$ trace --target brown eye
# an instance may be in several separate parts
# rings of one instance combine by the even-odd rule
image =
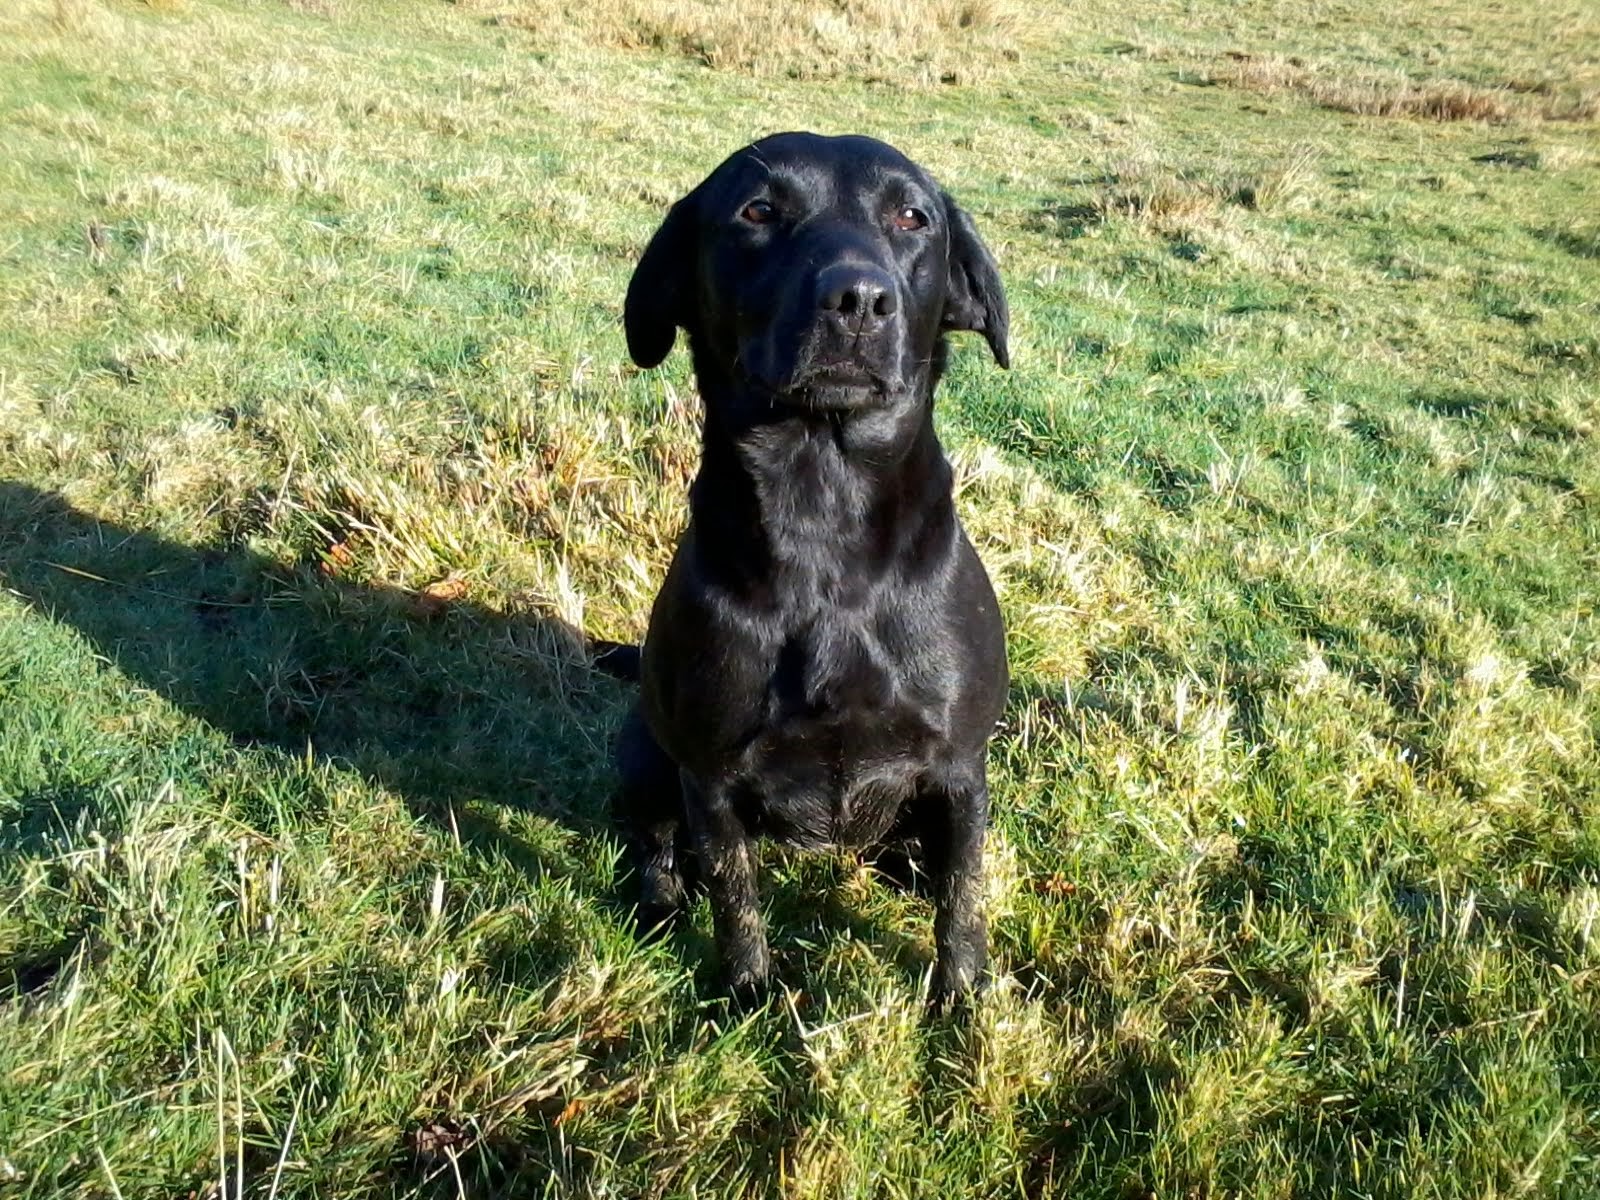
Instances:
[[[741,212],[741,218],[750,224],[761,225],[771,222],[776,216],[776,210],[770,202],[763,200],[755,200],[748,203]]]
[[[928,227],[928,217],[922,210],[908,206],[899,209],[893,219],[893,224],[896,229],[903,231],[919,230]]]

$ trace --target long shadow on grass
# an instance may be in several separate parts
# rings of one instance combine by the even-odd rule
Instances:
[[[506,615],[463,600],[448,601],[329,577],[313,565],[286,564],[245,550],[208,551],[98,519],[54,495],[23,484],[0,482],[0,581],[44,613],[73,627],[124,674],[246,747],[331,759],[403,797],[413,813],[534,873],[572,870],[502,829],[506,812],[533,813],[587,838],[609,833],[610,738],[633,691],[590,667],[582,634],[554,618],[528,613]],[[913,980],[925,969],[926,951],[840,905],[830,905],[830,920],[883,947]],[[814,897],[768,883],[778,934],[816,920]],[[707,938],[690,926],[680,935],[686,960],[707,959]],[[267,831],[281,816],[264,801],[247,819]],[[624,894],[601,899],[626,906]]]
[[[492,840],[516,861],[532,852],[501,836],[491,819],[472,810],[486,803],[534,812],[586,835],[604,826],[610,735],[626,692],[588,667],[581,635],[557,620],[529,613],[506,615],[477,605],[329,578],[314,567],[288,565],[245,550],[204,550],[94,518],[52,494],[17,483],[0,483],[0,582],[55,619],[73,626],[123,673],[244,745],[333,758],[403,796],[413,811],[470,839]],[[252,814],[268,825],[273,815]]]

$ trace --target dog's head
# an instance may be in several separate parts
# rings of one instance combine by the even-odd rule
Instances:
[[[734,154],[670,210],[636,267],[625,300],[625,325],[630,354],[639,367],[655,367],[671,350],[678,327],[687,331],[703,393],[727,387],[814,409],[852,409],[921,392],[940,369],[944,331],[981,332],[1001,367],[1009,366],[1007,303],[994,261],[966,215],[921,168],[892,148],[871,138],[785,133],[764,139]]]

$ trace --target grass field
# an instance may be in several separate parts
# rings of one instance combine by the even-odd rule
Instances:
[[[1591,3],[1095,0],[1037,8],[992,0],[728,7],[696,0],[11,2],[0,13],[0,964],[0,1196],[1203,1197],[1597,1197],[1600,1187],[1600,15]],[[617,314],[632,262],[667,204],[749,137],[793,127],[884,136],[929,166],[976,215],[1011,289],[1014,371],[998,373],[974,339],[959,344],[940,410],[966,521],[1003,597],[1015,687],[991,756],[993,986],[964,1021],[924,1014],[932,914],[849,857],[765,855],[764,885],[782,994],[745,1018],[718,1000],[705,907],[674,941],[637,942],[606,811],[609,740],[630,693],[586,667],[581,635],[637,639],[683,516],[698,413],[684,356],[648,374],[628,367]]]

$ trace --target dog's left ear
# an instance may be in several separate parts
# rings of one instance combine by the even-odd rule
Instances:
[[[678,327],[686,327],[692,312],[697,231],[696,194],[692,193],[676,202],[648,244],[633,273],[625,296],[624,327],[630,356],[640,368],[650,368],[660,364],[672,350]]]
[[[982,333],[1000,367],[1009,368],[1008,330],[1009,318],[1006,298],[995,261],[979,236],[971,219],[947,194],[942,193],[949,226],[949,279],[942,325],[946,330],[966,330]]]

